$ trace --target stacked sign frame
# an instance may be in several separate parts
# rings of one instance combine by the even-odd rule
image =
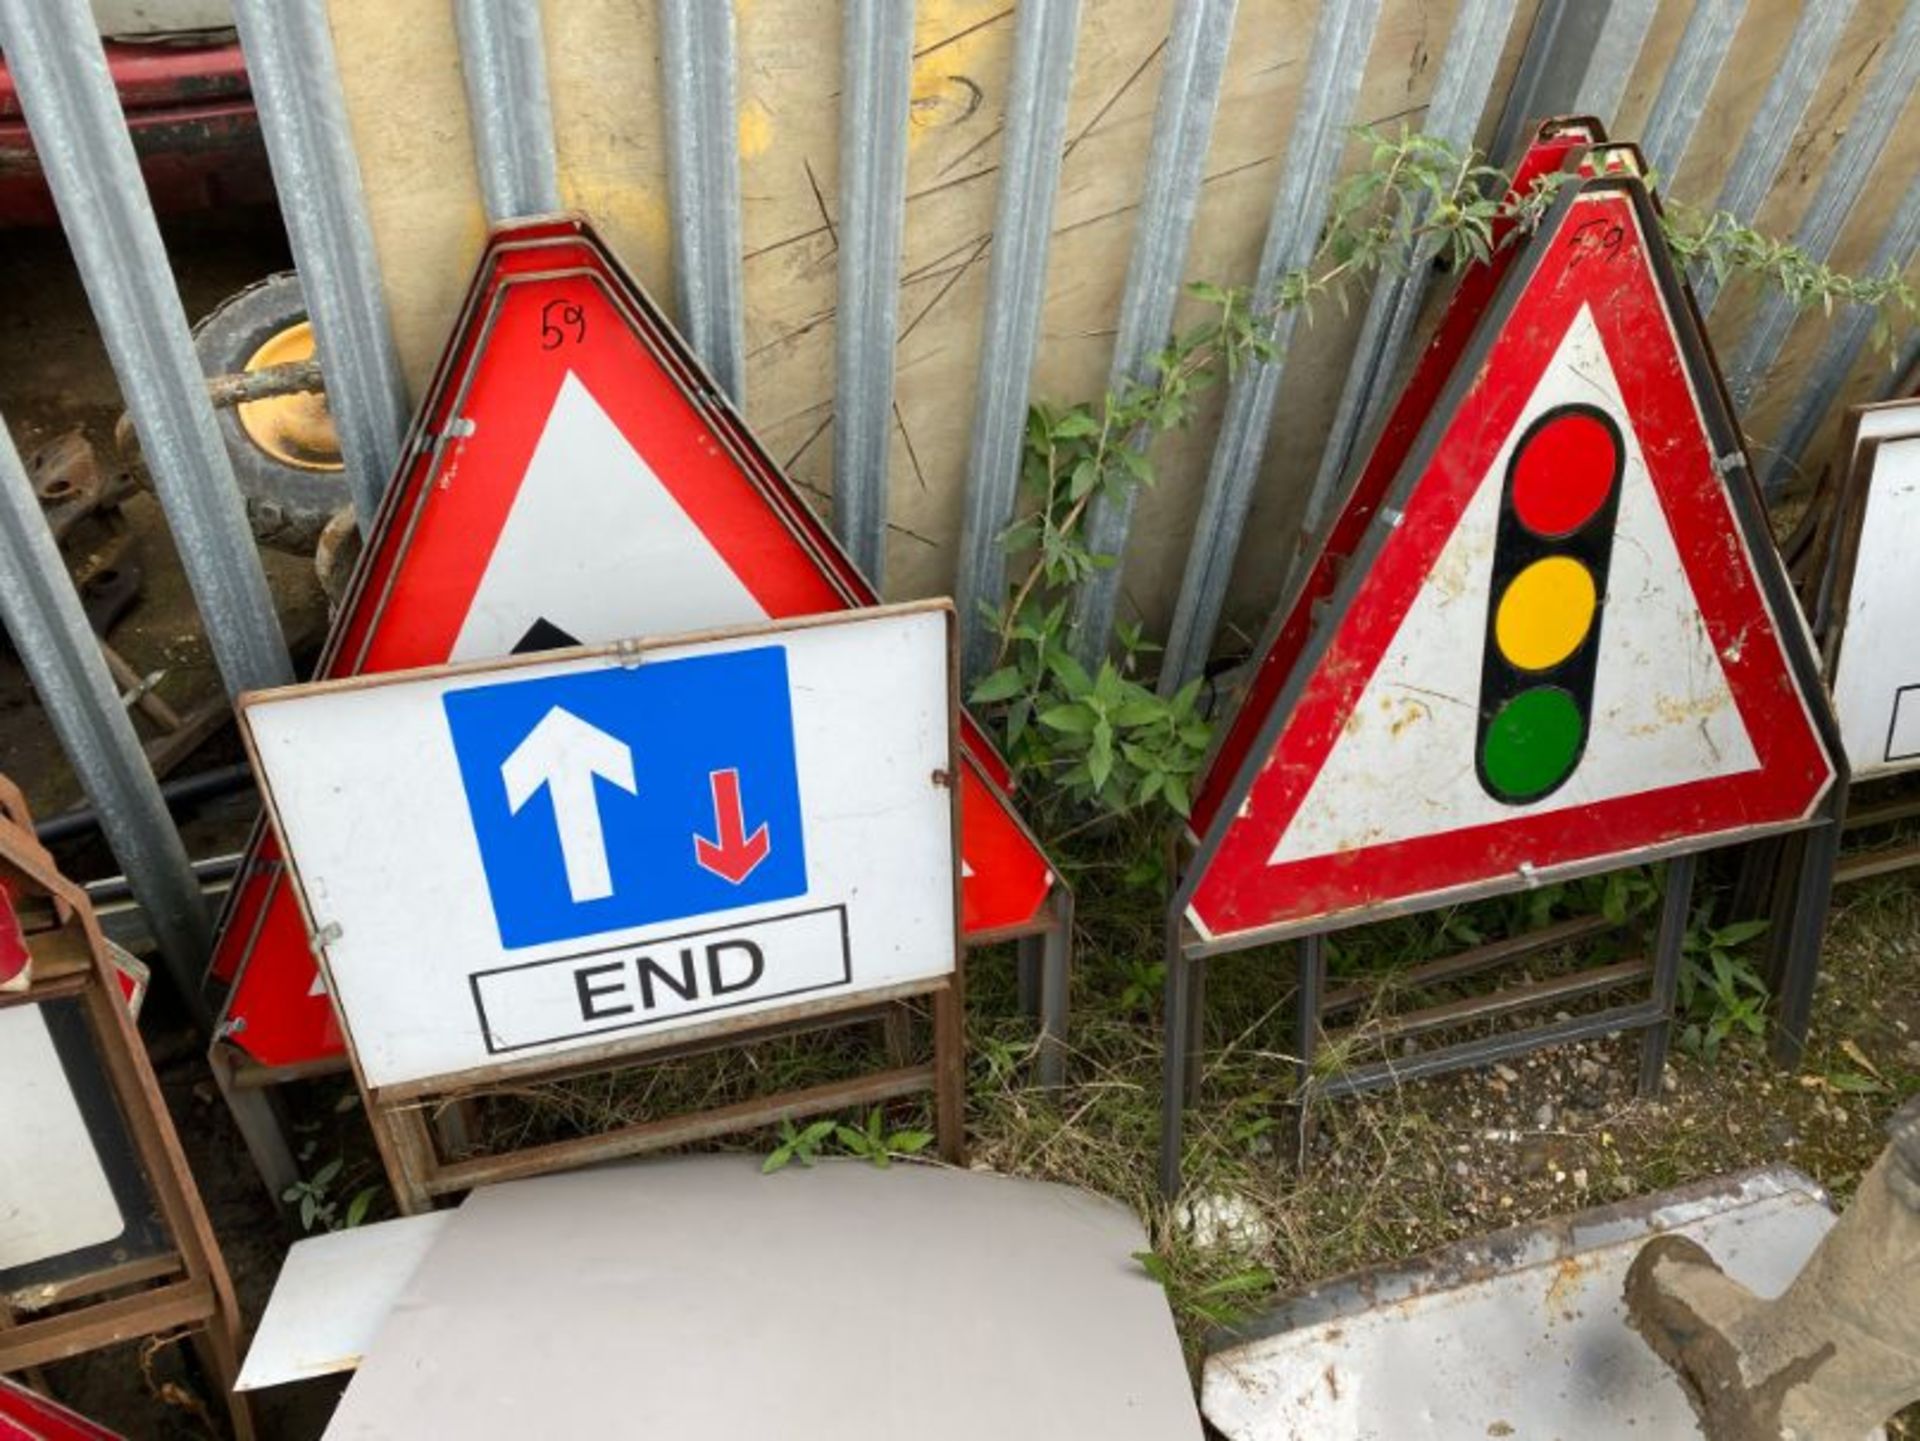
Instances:
[[[493,233],[404,450],[316,674],[327,679],[640,633],[657,634],[870,606],[876,595],[657,311],[583,219],[565,215],[515,223]],[[667,606],[645,564],[629,565],[633,611],[607,606],[571,627],[537,609],[489,637],[476,594],[496,576],[486,545],[503,543],[516,511],[499,511],[500,476],[480,487],[496,508],[478,524],[448,519],[468,499],[457,479],[501,462],[499,406],[479,416],[473,393],[492,347],[514,342],[537,351],[542,366],[601,342],[609,319],[631,349],[624,377],[651,390],[659,414],[647,413],[648,439],[676,452],[638,465],[687,514],[664,517],[698,529],[716,506],[734,507],[718,518],[746,548],[705,571],[723,602],[717,614]],[[211,975],[230,986],[211,1059],[269,1184],[287,1180],[288,1160],[269,1118],[243,1094],[259,1086],[340,1066],[342,1041],[282,880],[271,840],[259,831],[229,897]],[[1071,896],[1014,810],[1008,767],[963,711],[963,824],[971,867],[964,887],[968,943],[1018,941],[1023,995],[1041,1017],[1040,1079],[1056,1085],[1064,1072]],[[608,399],[565,384],[548,424],[569,400],[591,422],[606,422]],[[504,492],[514,498],[538,456],[539,443],[525,442]],[[519,334],[502,339],[507,310],[519,313]],[[480,548],[448,538],[449,531],[475,531]],[[625,536],[653,532],[654,526],[627,525]],[[547,556],[564,577],[568,557]],[[625,440],[635,443],[631,400]],[[578,466],[580,481],[592,480],[594,466]]]
[[[0,1373],[19,1371],[139,1338],[186,1329],[209,1378],[220,1390],[234,1436],[246,1441],[254,1434],[247,1399],[232,1388],[238,1372],[241,1319],[223,1258],[129,1009],[125,984],[84,891],[59,874],[36,839],[17,789],[0,782],[0,896],[31,953],[28,985],[0,993],[0,1013],[12,1046],[35,1040],[53,1057],[54,1092],[62,1070],[75,1090],[69,1097],[32,1087],[8,1100],[38,1113],[15,1117],[5,1141],[60,1166],[60,1175],[42,1175],[18,1164],[4,1176],[15,1202],[6,1208],[10,1231],[36,1211],[30,1195],[36,1184],[57,1187],[58,1204],[77,1213],[47,1217],[63,1235],[104,1217],[78,1246],[8,1269],[0,1299]],[[63,1124],[95,1152],[95,1166],[77,1166],[71,1152],[36,1144],[36,1136]],[[10,1051],[5,1061],[32,1066],[32,1057]],[[87,1202],[84,1172],[98,1172]]]
[[[939,601],[838,613],[786,623],[350,678],[243,696],[242,726],[293,887],[316,946],[400,1209],[414,1214],[454,1191],[932,1090],[942,1158],[964,1162],[964,972],[960,961],[957,677],[951,606]],[[588,1074],[887,1016],[908,1001],[930,1005],[933,1059],[866,1074],[557,1142],[451,1160],[442,1157],[425,1115],[509,1087]],[[643,768],[658,727],[704,730],[686,716],[633,710],[637,700],[693,674],[727,703],[751,701],[732,677],[749,665],[778,670],[781,705],[745,705],[738,729],[761,735],[791,706],[785,762],[710,773],[737,823],[674,825],[674,788]],[[577,875],[559,773],[544,776],[550,807],[527,803],[517,768],[556,720],[629,753],[586,777],[577,733],[550,749],[584,779],[599,874]],[[869,706],[856,713],[819,678],[849,670],[835,655],[880,640],[913,663],[898,672],[868,671]],[[557,902],[536,896],[524,839],[508,852],[494,821],[561,841],[548,890],[568,891]],[[696,900],[655,850],[636,850],[632,835],[672,836]],[[419,856],[419,880],[397,897],[387,878],[400,855]],[[782,813],[767,778],[782,764],[799,797]],[[820,776],[865,768],[868,787],[820,785]],[[842,744],[863,723],[893,738],[885,745]],[[555,707],[551,696],[597,695],[599,711]],[[919,902],[885,878],[888,868],[910,867]],[[595,731],[623,706],[634,731]],[[630,914],[631,896],[667,909]],[[827,950],[838,974],[813,974]],[[718,848],[747,852],[730,867]],[[913,865],[930,844],[937,862]],[[875,836],[895,841],[873,857]]]
[[[1812,849],[1832,850],[1847,777],[1813,649],[1778,558],[1691,299],[1660,242],[1657,211],[1627,149],[1582,158],[1534,235],[1498,258],[1478,286],[1498,292],[1464,344],[1459,299],[1385,433],[1412,444],[1361,474],[1303,588],[1275,620],[1243,710],[1231,720],[1195,803],[1194,851],[1169,911],[1161,1185],[1179,1187],[1181,1111],[1191,1094],[1204,962],[1207,957],[1282,940],[1298,941],[1298,1068],[1302,1103],[1617,1030],[1643,1030],[1642,1087],[1657,1084],[1668,1038],[1694,857],[1705,849],[1800,830]],[[1645,1000],[1331,1075],[1315,1075],[1328,932],[1345,926],[1655,860],[1670,862],[1667,892],[1652,960],[1598,971],[1558,992],[1532,987],[1539,1002],[1649,980]],[[1803,1038],[1827,897],[1818,876],[1802,875],[1778,1022],[1796,1044]],[[1518,526],[1528,450],[1549,423],[1583,431],[1556,459],[1528,526]],[[1576,503],[1569,468],[1604,431],[1615,454]],[[1489,755],[1505,726],[1525,741],[1521,763]],[[1507,724],[1532,693],[1554,714]],[[1605,530],[1604,546],[1580,540],[1585,529]],[[1539,593],[1512,606],[1524,579]],[[1456,700],[1463,673],[1483,677]],[[1484,680],[1505,676],[1490,704]]]
[[[1854,407],[1847,415],[1832,467],[1803,527],[1810,534],[1799,567],[1801,593],[1812,618],[1854,782],[1875,787],[1920,770],[1920,667],[1906,668],[1912,649],[1904,630],[1920,591],[1913,582],[1912,547],[1920,521],[1920,401],[1904,400]],[[1848,881],[1920,866],[1920,842],[1850,853],[1836,862],[1835,880]],[[1896,795],[1865,806],[1850,804],[1845,824],[1848,831],[1896,823],[1920,815],[1920,800]]]

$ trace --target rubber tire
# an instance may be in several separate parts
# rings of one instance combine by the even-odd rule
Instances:
[[[299,554],[313,554],[320,532],[334,512],[350,501],[344,471],[317,471],[286,465],[258,447],[241,426],[235,406],[216,408],[219,427],[234,469],[253,533],[261,543]],[[193,327],[195,348],[204,374],[210,377],[240,372],[267,339],[308,317],[297,274],[289,271],[272,275],[233,295]]]

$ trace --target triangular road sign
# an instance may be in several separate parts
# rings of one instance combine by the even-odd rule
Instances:
[[[388,493],[319,669],[326,679],[646,635],[674,634],[873,605],[877,598],[649,303],[581,220],[541,220],[496,232]],[[258,835],[236,886],[216,947],[214,975],[237,978],[225,1017],[227,1038],[264,1066],[293,1067],[342,1053],[341,1041],[270,836]],[[1053,872],[1007,800],[1005,764],[970,723],[963,727],[962,822],[964,928],[970,940],[1017,934],[1045,925]]]
[[[1178,901],[1203,945],[1294,934],[1766,833],[1810,821],[1836,777],[1832,731],[1804,624],[1792,603],[1705,350],[1639,180],[1604,178],[1568,190],[1511,270],[1352,558],[1325,620],[1303,648],[1212,816]]]
[[[1503,278],[1528,240],[1513,234],[1514,220],[1496,220],[1488,259],[1465,268],[1448,296],[1441,321],[1395,401],[1331,524],[1323,528],[1301,585],[1263,637],[1238,707],[1231,715],[1194,797],[1190,819],[1196,835],[1203,834],[1218,808],[1308,638],[1315,613],[1332,593],[1344,563],[1360,542]],[[1544,122],[1514,169],[1510,199],[1529,196],[1535,184],[1572,165],[1606,136],[1596,121],[1578,118]]]

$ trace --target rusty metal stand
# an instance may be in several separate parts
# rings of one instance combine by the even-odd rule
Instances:
[[[670,1045],[642,1045],[583,1061],[503,1068],[497,1077],[362,1091],[368,1116],[401,1213],[411,1215],[433,1208],[439,1198],[479,1186],[641,1154],[819,1114],[880,1103],[927,1090],[935,1100],[937,1146],[943,1159],[956,1166],[965,1162],[964,962],[937,984],[912,986],[889,998],[757,1026],[722,1025],[692,1040]],[[428,1118],[445,1105],[479,1100],[502,1085],[552,1081],[649,1065],[786,1035],[882,1019],[887,1008],[917,997],[931,1003],[933,1052],[931,1064],[893,1066],[854,1078],[772,1094],[711,1109],[627,1124],[599,1134],[447,1161]]]
[[[0,823],[0,865],[17,883],[13,894],[45,896],[51,903],[49,921],[26,935],[34,960],[33,983],[24,991],[0,995],[0,1008],[68,1001],[79,1004],[171,1251],[125,1264],[109,1264],[65,1281],[45,1304],[16,1315],[0,1333],[0,1373],[25,1370],[98,1348],[186,1327],[208,1375],[222,1393],[233,1435],[247,1441],[255,1435],[246,1396],[232,1390],[239,1364],[240,1318],[229,1276],[165,1104],[115,980],[102,933],[84,892],[57,873],[21,816],[21,824]]]
[[[1327,1043],[1326,1016],[1361,1004],[1370,993],[1363,983],[1328,992],[1326,943],[1330,931],[1312,931],[1296,939],[1295,1079],[1296,1137],[1302,1159],[1311,1136],[1316,1102],[1491,1063],[1555,1045],[1630,1030],[1643,1032],[1638,1078],[1642,1096],[1656,1094],[1667,1055],[1698,852],[1668,859],[1666,892],[1650,958],[1611,964],[1465,1001],[1438,1004],[1392,1019],[1392,1034],[1411,1035],[1646,981],[1647,997],[1576,1017],[1442,1046],[1407,1057],[1328,1069],[1322,1059]],[[1166,1050],[1158,1179],[1163,1197],[1172,1200],[1180,1191],[1183,1109],[1197,1100],[1203,970],[1208,953],[1188,944],[1178,916],[1170,917],[1167,944],[1165,1005]],[[1579,917],[1412,968],[1407,977],[1416,981],[1450,980],[1482,972],[1523,956],[1612,929],[1601,917]]]

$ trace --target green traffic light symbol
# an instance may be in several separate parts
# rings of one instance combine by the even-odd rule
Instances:
[[[1624,458],[1620,429],[1607,413],[1592,405],[1574,404],[1549,409],[1527,426],[1508,463],[1493,560],[1487,631],[1484,643],[1476,771],[1487,794],[1507,804],[1523,805],[1545,798],[1566,783],[1582,760],[1590,733],[1594,676]]]

